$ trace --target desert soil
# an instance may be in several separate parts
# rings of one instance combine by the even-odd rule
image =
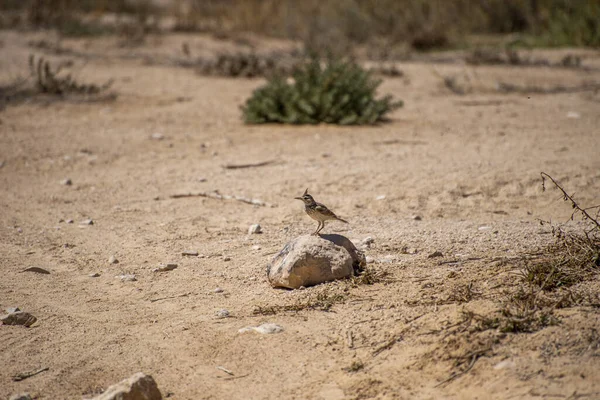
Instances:
[[[476,332],[456,329],[466,312],[489,314],[500,307],[506,291],[518,283],[522,255],[539,254],[554,240],[549,226],[540,226],[538,219],[565,222],[572,211],[555,190],[541,192],[541,170],[556,178],[585,205],[597,205],[600,191],[600,98],[597,91],[550,94],[497,93],[497,81],[547,87],[600,81],[600,53],[580,50],[538,51],[533,56],[559,60],[567,53],[578,53],[588,69],[466,65],[462,63],[400,62],[404,77],[385,79],[379,91],[404,100],[405,107],[392,113],[390,122],[375,127],[295,126],[245,126],[238,107],[264,80],[201,76],[167,61],[181,56],[182,42],[187,42],[193,55],[236,45],[200,35],[171,35],[149,39],[141,47],[122,47],[117,38],[63,40],[64,54],[43,51],[28,44],[52,35],[4,31],[0,35],[0,69],[3,84],[27,74],[27,57],[31,52],[55,62],[73,60],[78,80],[100,84],[113,78],[117,100],[89,101],[37,97],[9,105],[0,114],[0,308],[17,306],[39,318],[32,327],[0,326],[0,398],[27,391],[38,399],[90,399],[111,385],[140,371],[154,376],[164,396],[174,399],[455,399],[600,398],[600,324],[598,308],[583,306],[557,310],[559,323],[531,333]],[[373,261],[368,267],[387,279],[371,285],[342,281],[294,291],[272,289],[266,280],[265,267],[286,242],[317,227],[296,199],[306,189],[351,224],[328,223],[324,231],[345,235],[359,245],[369,236],[374,242],[364,250]],[[203,197],[171,198],[180,193],[214,192],[262,200],[267,206]],[[285,330],[278,334],[238,333],[241,328],[274,322]],[[454,75],[471,90],[461,97],[444,86],[442,77]],[[226,169],[225,164],[270,161],[274,163],[256,168]],[[305,307],[318,298],[336,302],[327,311]],[[45,367],[49,370],[21,381],[13,381],[13,375]],[[178,263],[176,270],[159,273],[152,270],[164,263]],[[50,271],[45,275],[21,271],[34,265]],[[249,225],[260,223],[263,234],[248,235]],[[455,294],[468,286],[472,294],[463,300]],[[120,281],[122,274],[135,274],[137,281]],[[229,318],[217,318],[221,309],[229,310]],[[197,251],[200,256],[182,256],[185,250]],[[112,255],[120,262],[108,264]]]

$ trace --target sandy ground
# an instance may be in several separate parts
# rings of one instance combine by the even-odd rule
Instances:
[[[154,376],[164,396],[174,399],[456,399],[600,398],[599,309],[581,306],[559,310],[560,324],[531,333],[459,332],[452,330],[465,310],[484,313],[498,308],[504,291],[515,282],[520,254],[540,252],[553,240],[549,227],[539,225],[538,218],[566,221],[571,211],[556,191],[541,192],[541,170],[553,175],[586,206],[598,203],[600,188],[600,100],[598,93],[500,94],[492,90],[497,81],[542,85],[571,85],[600,80],[600,71],[420,63],[398,64],[406,76],[386,79],[379,90],[405,100],[405,107],[393,113],[391,122],[377,127],[287,126],[244,126],[238,106],[264,81],[197,76],[193,70],[159,63],[148,65],[148,56],[179,57],[183,40],[196,52],[219,49],[220,42],[200,36],[172,35],[136,48],[120,48],[116,38],[62,42],[78,54],[46,55],[50,60],[74,60],[78,79],[100,83],[112,77],[117,101],[96,102],[32,100],[8,106],[0,115],[0,307],[17,306],[39,318],[33,327],[0,326],[0,399],[24,391],[40,399],[87,399],[140,370]],[[324,231],[346,235],[359,245],[366,236],[375,240],[367,251],[373,271],[389,273],[387,281],[369,285],[337,282],[297,291],[273,290],[266,281],[265,266],[287,241],[316,228],[296,199],[306,189],[351,224],[328,223]],[[3,83],[25,72],[30,48],[26,42],[45,36],[1,32],[0,67]],[[262,315],[255,311],[307,302],[319,295],[342,299],[327,311],[309,309]],[[271,208],[201,197],[171,198],[172,194],[212,191],[267,201]],[[457,96],[444,87],[440,75],[466,76],[474,89],[469,95]],[[238,329],[268,322],[279,324],[285,331],[277,334],[238,333]],[[226,170],[224,164],[268,161],[276,163],[257,168]],[[456,300],[451,294],[470,283],[475,295],[466,301]],[[11,376],[44,367],[49,370],[17,383]],[[586,65],[600,67],[600,54],[580,51]],[[177,262],[179,268],[162,274],[151,271],[166,262]],[[49,269],[50,275],[20,272],[31,265]],[[258,222],[265,233],[248,236],[247,228]],[[474,359],[468,373],[443,382]],[[114,276],[135,273],[136,282],[123,282]],[[566,51],[538,53],[560,59]],[[216,312],[227,308],[230,318],[218,319]],[[199,257],[182,256],[184,250],[198,251]],[[94,225],[79,225],[89,217]],[[107,263],[112,254],[120,263]],[[436,250],[444,256],[428,258]],[[482,357],[470,358],[483,348]],[[72,186],[60,184],[69,177]]]

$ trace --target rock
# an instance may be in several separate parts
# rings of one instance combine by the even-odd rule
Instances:
[[[374,258],[370,256],[366,256],[366,263],[369,264],[374,263],[375,261],[375,259]]]
[[[261,250],[261,246],[259,245],[254,245],[253,244],[252,249],[256,251]]]
[[[159,266],[158,268],[153,269],[153,272],[164,272],[171,271],[177,268],[178,266],[178,264],[174,263],[167,263],[169,264]]]
[[[223,262],[224,261],[226,262],[231,260],[231,257],[227,256],[224,256],[223,258]]]
[[[386,195],[380,195],[375,198],[375,199],[379,201],[380,200],[384,200],[386,197]]]
[[[216,312],[216,317],[219,319],[227,318],[230,316],[230,312],[229,311],[225,309],[221,309]]]
[[[484,231],[492,229],[492,227],[488,226],[482,226],[478,227],[479,232],[480,231]]]
[[[1,316],[0,317],[0,321],[5,325],[22,325],[28,327],[35,323],[37,320],[37,318],[29,313],[21,311],[11,313]]]
[[[197,256],[200,254],[196,251],[188,250],[184,251],[182,253],[183,256]]]
[[[16,394],[10,397],[9,400],[32,400],[32,397],[27,393],[22,393],[20,394]]]
[[[94,223],[92,219],[87,219],[80,221],[80,225],[93,225]]]
[[[248,230],[248,234],[258,234],[262,233],[262,229],[260,225],[258,224],[254,224],[250,226]]]
[[[573,111],[569,111],[567,114],[567,118],[572,119],[579,119],[581,117],[580,113]]]
[[[157,140],[159,141],[164,139],[166,137],[163,134],[159,133],[154,133],[149,137],[153,140]]]
[[[118,264],[119,262],[119,260],[113,255],[111,255],[108,260],[108,263],[111,264]]]
[[[207,180],[208,179],[204,177],[201,177],[197,178],[197,181],[200,182],[206,182]]]
[[[137,281],[136,276],[133,274],[123,274],[121,275],[114,276],[124,282],[129,281]]]
[[[267,278],[272,286],[296,289],[302,286],[306,287],[338,279],[348,278],[353,275],[355,270],[359,269],[367,263],[364,254],[358,250],[348,238],[335,234],[328,234],[319,236],[306,235],[298,237],[287,243],[283,249],[274,258],[267,268]]]
[[[162,400],[162,395],[155,381],[152,377],[141,372],[138,372],[131,377],[111,386],[102,394],[93,398],[92,400]]]
[[[213,292],[216,293],[222,293],[225,291],[221,288],[218,287],[214,289]]]
[[[97,272],[87,275],[92,278],[100,277],[101,275]]]
[[[254,331],[263,334],[270,334],[279,333],[283,331],[282,327],[273,323],[266,323],[256,327],[247,327],[243,328],[238,331],[240,333],[244,333]]]
[[[428,258],[430,258],[443,257],[443,253],[439,251],[436,251],[428,255]]]
[[[411,216],[412,219],[416,221],[418,221],[422,220],[422,217],[419,215],[415,215]]]
[[[39,267],[30,267],[20,271],[23,272],[31,272],[43,274],[49,274],[51,273],[47,270]]]
[[[69,178],[67,178],[62,180],[59,182],[63,185],[70,186],[72,185],[72,180]]]
[[[65,222],[68,224],[72,224],[74,223],[73,219],[67,219]]]

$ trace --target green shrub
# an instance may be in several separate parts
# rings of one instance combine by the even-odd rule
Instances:
[[[393,101],[392,96],[388,95],[380,99],[375,99],[375,93],[382,80],[373,79],[370,73],[352,61],[329,60],[324,67],[316,57],[309,62],[302,65],[293,73],[293,82],[289,83],[281,76],[271,78],[266,85],[255,90],[242,109],[245,122],[250,124],[269,123],[310,124],[327,123],[345,125],[357,125],[372,124],[385,120],[385,115],[403,105],[402,101]]]

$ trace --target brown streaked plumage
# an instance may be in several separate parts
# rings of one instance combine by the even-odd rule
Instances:
[[[304,202],[305,208],[305,212],[313,219],[318,221],[318,226],[316,230],[312,235],[318,235],[325,225],[325,221],[330,220],[337,220],[345,223],[349,223],[343,219],[338,217],[330,210],[324,205],[315,201],[313,197],[308,193],[308,189],[306,189],[303,196],[294,198]]]

